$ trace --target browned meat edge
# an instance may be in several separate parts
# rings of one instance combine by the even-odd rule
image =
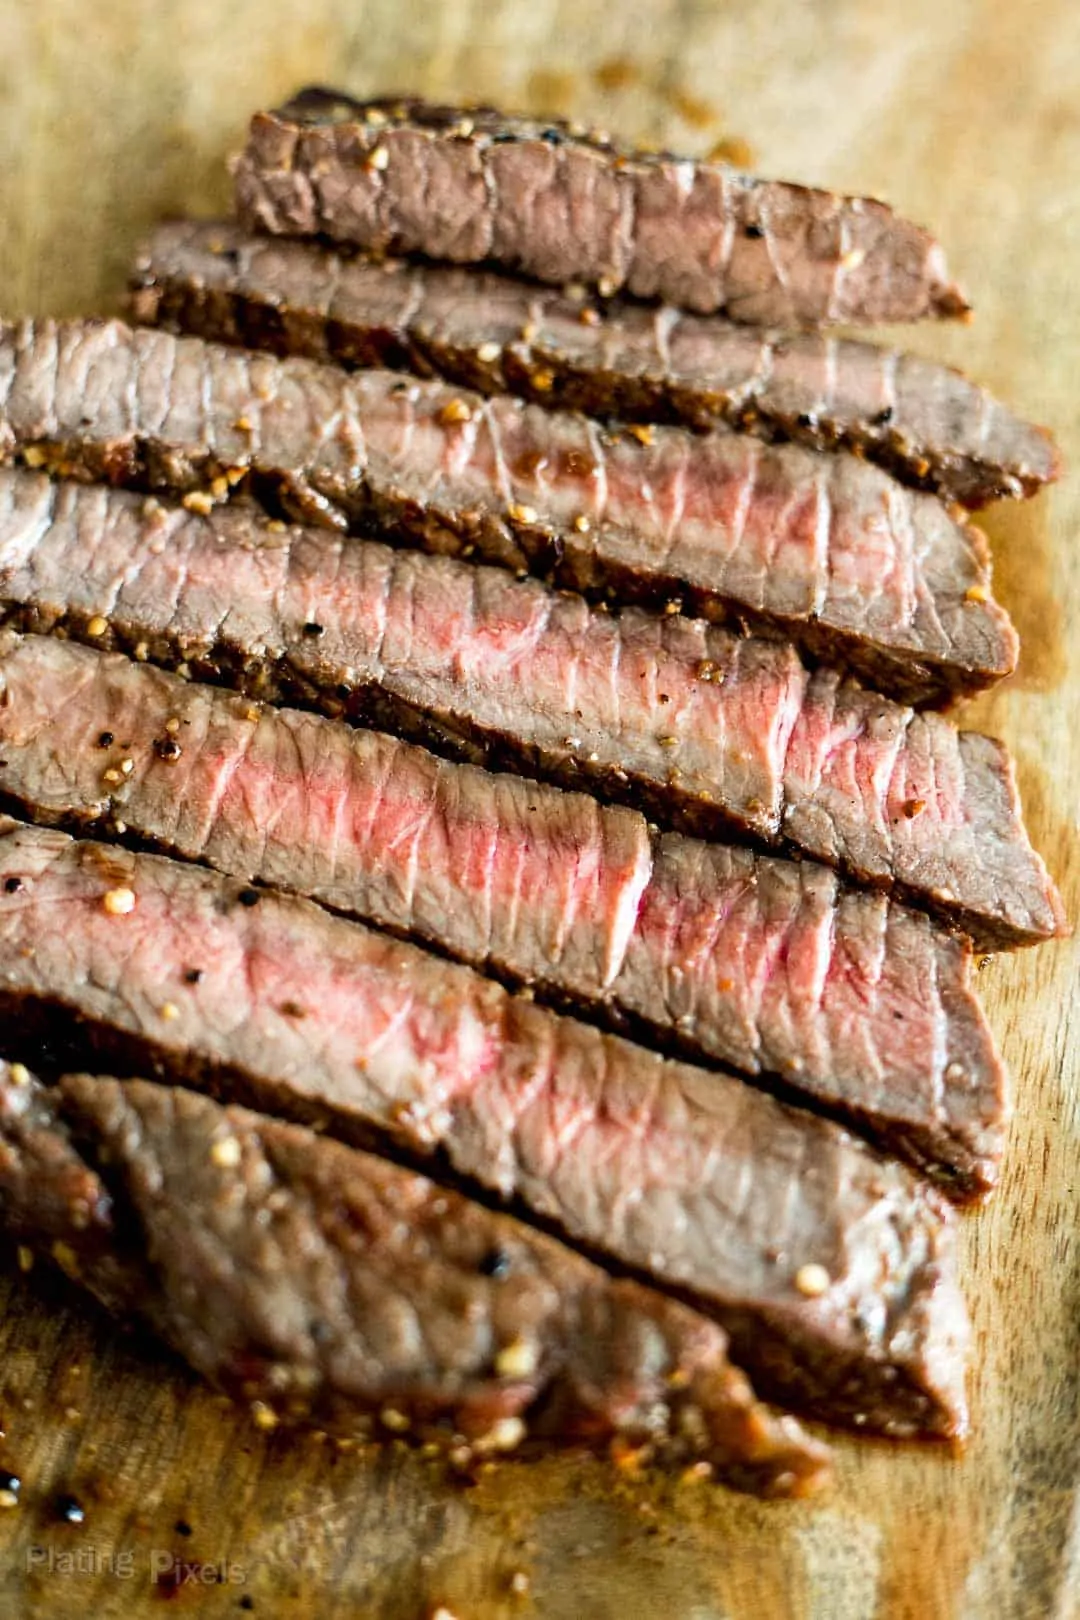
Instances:
[[[745,176],[726,166],[621,148],[604,135],[568,124],[517,117],[488,108],[447,108],[406,97],[360,102],[338,91],[311,88],[274,112],[257,114],[234,170],[238,211],[248,223],[282,235],[320,235],[386,252],[418,252],[459,263],[496,263],[558,285],[576,281],[764,325],[899,321],[964,314],[968,301],[949,276],[942,249],[926,231],[899,217],[880,202]]]

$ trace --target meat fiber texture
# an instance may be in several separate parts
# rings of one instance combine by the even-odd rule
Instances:
[[[996,1178],[1007,1111],[1005,1077],[988,1027],[969,985],[970,946],[884,896],[845,889],[829,870],[672,834],[651,835],[643,817],[578,794],[440,759],[408,742],[292,710],[265,707],[115,654],[8,630],[0,633],[0,799],[39,822],[127,837],[232,875],[303,893],[338,911],[418,939],[474,966],[699,1057],[781,1079],[965,1193],[985,1191]]]
[[[359,102],[339,92],[310,88],[276,111],[256,114],[234,171],[238,209],[249,225],[281,235],[318,235],[380,251],[413,252],[457,263],[496,263],[559,286],[576,281],[764,325],[900,321],[964,314],[968,302],[949,274],[942,249],[925,230],[897,216],[881,202],[747,176],[725,165],[629,150],[582,126],[512,116],[489,108],[448,108],[405,97]]]
[[[583,414],[549,412],[510,397],[465,396],[440,380],[407,379],[387,369],[353,373],[302,359],[281,359],[115,322],[0,324],[0,449],[83,476],[174,490],[203,505],[224,498],[240,483],[301,519],[537,573],[575,590],[745,625],[795,640],[808,653],[856,671],[878,689],[914,703],[937,703],[990,685],[1014,669],[1018,642],[1008,617],[990,594],[989,553],[982,532],[852,455],[823,456],[796,445],[773,447],[726,429],[699,438],[677,428],[611,434]]]
[[[541,405],[640,423],[674,422],[702,431],[724,424],[772,442],[793,440],[819,450],[852,449],[905,482],[972,508],[1000,498],[1032,495],[1060,474],[1060,457],[1048,432],[1023,420],[960,372],[912,354],[821,333],[770,334],[724,320],[624,300],[600,301],[487,271],[348,255],[320,243],[255,234],[232,221],[178,221],[160,225],[138,257],[132,282],[132,308],[136,319],[205,338],[356,367],[389,367],[436,375],[485,394],[515,392]]]
[[[53,483],[43,475],[0,470],[0,600],[10,621],[30,630],[53,628],[264,697],[372,721],[473,761],[506,762],[535,775],[633,802],[670,827],[714,837],[737,835],[799,850],[959,924],[982,945],[1014,945],[1049,938],[1064,927],[1059,899],[1023,828],[1011,766],[999,743],[876,697],[824,670],[811,676],[788,646],[729,634],[685,617],[600,613],[578,598],[496,570],[277,525],[235,505],[201,515],[105,488]]]
[[[491,979],[330,914],[308,901],[248,886],[205,869],[8,821],[0,831],[0,1008],[7,1042],[69,1067],[73,1061],[126,1073],[148,1073],[301,1119],[506,1200],[586,1250],[715,1314],[762,1391],[830,1418],[893,1434],[957,1435],[966,1427],[962,1371],[968,1324],[956,1281],[953,1212],[923,1181],[824,1120],[791,1110],[740,1081],[677,1064],[510,994]]]
[[[74,1074],[46,1089],[17,1064],[0,1066],[0,1221],[115,1311],[147,1321],[205,1377],[251,1404],[256,1422],[265,1430],[284,1418],[358,1436],[409,1437],[442,1447],[458,1466],[536,1445],[605,1447],[770,1496],[806,1496],[828,1481],[829,1453],[791,1418],[774,1416],[756,1402],[744,1376],[727,1362],[724,1332],[686,1308],[630,1281],[618,1281],[550,1238],[433,1185],[423,1177],[288,1124],[167,1086]]]

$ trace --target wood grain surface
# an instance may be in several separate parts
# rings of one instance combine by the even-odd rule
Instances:
[[[461,1490],[403,1450],[363,1452],[257,1432],[149,1343],[126,1339],[46,1277],[22,1278],[4,1255],[0,1333],[0,1465],[22,1477],[20,1506],[0,1512],[0,1616],[106,1617],[188,1612],[201,1615],[426,1617],[442,1606],[460,1620],[531,1615],[705,1620],[1068,1619],[1080,1613],[1080,1138],[1077,945],[1071,942],[990,962],[978,980],[1016,1083],[1017,1114],[999,1196],[965,1224],[965,1271],[976,1327],[971,1380],[976,1436],[960,1462],[938,1452],[841,1441],[838,1490],[818,1506],[762,1506],[715,1489],[619,1480],[587,1461],[505,1466]],[[3,312],[85,312],[116,305],[138,233],[163,213],[220,207],[228,196],[222,161],[252,109],[309,80],[340,81],[361,92],[408,88],[591,117],[632,136],[704,152],[723,139],[766,172],[878,193],[936,228],[978,306],[973,326],[919,330],[912,345],[957,362],[1058,433],[1070,462],[1080,464],[1080,34],[1075,0],[760,0],[750,9],[733,0],[351,0],[108,0],[7,0],[0,10],[0,280]],[[1000,591],[1024,637],[1019,675],[970,713],[1014,748],[1029,824],[1079,918],[1080,692],[1080,482],[1075,477],[1033,505],[988,513]],[[72,1491],[86,1509],[81,1525],[59,1520],[55,1498]]]

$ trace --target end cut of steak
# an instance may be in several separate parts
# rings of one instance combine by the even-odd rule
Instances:
[[[318,243],[257,235],[230,221],[175,221],[160,226],[138,259],[132,286],[132,307],[137,319],[209,339],[362,367],[386,366],[439,376],[482,393],[516,392],[541,405],[641,423],[672,422],[703,430],[725,424],[771,441],[795,440],[817,449],[852,448],[901,480],[974,508],[999,498],[1031,495],[1060,474],[1059,457],[1049,433],[1017,417],[963,374],[915,355],[813,332],[776,337],[738,324],[624,301],[604,305],[497,273],[345,255]]]
[[[894,1434],[954,1435],[964,1430],[963,1357],[968,1328],[955,1277],[953,1211],[926,1183],[826,1121],[791,1110],[738,1080],[672,1062],[515,996],[471,970],[336,917],[306,900],[255,888],[195,866],[5,821],[0,836],[0,1010],[10,1055],[167,1077],[276,1114],[285,1113],[508,1201],[577,1246],[716,1315],[762,1390],[826,1416]]]
[[[642,817],[580,795],[442,760],[406,742],[299,712],[266,708],[112,653],[0,631],[0,799],[38,822],[129,837],[226,873],[305,894],[336,910],[418,938],[468,963],[691,1054],[782,1079],[966,1193],[985,1190],[995,1181],[1006,1114],[1005,1077],[988,1028],[969,986],[970,947],[885,897],[844,889],[827,869],[671,835],[651,837]]]
[[[612,435],[584,415],[550,412],[507,396],[462,395],[440,380],[407,379],[387,369],[352,373],[303,359],[279,359],[154,330],[94,321],[0,326],[0,449],[83,476],[174,491],[206,506],[242,483],[296,517],[444,553],[457,553],[537,573],[573,589],[729,621],[793,638],[811,654],[855,670],[877,688],[915,703],[936,702],[992,684],[1014,668],[1018,642],[1007,616],[990,594],[989,553],[982,532],[851,455],[822,456],[795,445],[773,447],[725,429],[702,437],[669,427]]]
[[[113,490],[54,483],[42,475],[0,470],[0,606],[17,627],[38,631],[53,628],[267,698],[374,722],[473,761],[508,762],[532,774],[633,802],[672,827],[722,837],[732,833],[798,849],[959,924],[983,945],[1016,945],[1050,937],[1064,927],[1058,897],[1023,828],[1010,763],[1001,746],[933,714],[916,714],[823,672],[811,677],[789,647],[738,637],[681,616],[596,612],[582,600],[500,571],[269,523],[237,505],[201,515]]]
[[[557,285],[579,280],[598,286],[761,324],[898,321],[963,314],[969,305],[949,275],[942,250],[929,234],[876,201],[750,177],[724,165],[629,150],[585,127],[513,116],[486,107],[446,108],[406,97],[360,102],[336,91],[312,88],[273,112],[256,114],[235,170],[237,206],[247,222],[278,235],[320,235],[382,251],[418,253],[459,263],[493,262]]]
[[[393,1165],[272,1118],[218,1105],[189,1091],[75,1074],[46,1089],[17,1066],[0,1065],[0,1221],[8,1232],[49,1255],[112,1311],[145,1321],[206,1378],[253,1406],[263,1428],[282,1418],[353,1435],[411,1436],[452,1450],[457,1461],[552,1445],[641,1447],[643,1460],[708,1472],[743,1489],[774,1496],[806,1496],[829,1479],[829,1454],[790,1418],[773,1416],[756,1402],[745,1377],[727,1362],[724,1332],[683,1306],[608,1275],[557,1242]]]

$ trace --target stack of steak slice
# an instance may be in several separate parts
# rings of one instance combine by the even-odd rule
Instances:
[[[787,1089],[850,1119],[962,1192],[985,1191],[995,1180],[1006,1114],[1004,1074],[969,984],[970,948],[886,897],[843,888],[828,870],[671,834],[651,835],[643,818],[586,797],[436,758],[407,742],[289,710],[258,706],[128,659],[59,640],[0,632],[0,798],[20,813],[75,830],[124,831],[155,848],[242,878],[306,894],[336,911],[374,922],[618,1027],[627,1025],[686,1053],[787,1082]]]
[[[725,429],[700,437],[670,426],[648,430],[648,439],[607,431],[580,413],[554,413],[503,395],[492,399],[383,369],[352,374],[302,359],[279,359],[117,323],[42,323],[0,327],[0,410],[11,444],[87,475],[130,480],[196,493],[244,475],[254,490],[295,517],[349,531],[378,532],[401,542],[532,571],[566,586],[794,637],[806,652],[848,666],[897,698],[922,704],[977,690],[1008,674],[1015,665],[1016,633],[991,594],[986,539],[929,495],[914,492],[852,455],[823,456],[796,445],[774,447]]]
[[[518,997],[470,969],[330,914],[307,900],[256,888],[199,867],[4,819],[0,824],[0,1004],[8,1040],[49,1066],[98,1066],[213,1090],[267,1112],[303,1120],[505,1202],[616,1267],[672,1290],[718,1318],[766,1391],[806,1409],[891,1434],[958,1435],[966,1429],[962,1360],[968,1330],[954,1275],[954,1213],[931,1188],[830,1123],[791,1109],[736,1079],[676,1063]]]
[[[548,1445],[619,1443],[644,1459],[705,1472],[765,1495],[806,1495],[828,1478],[827,1453],[790,1418],[775,1418],[756,1403],[744,1376],[726,1360],[724,1332],[679,1304],[609,1275],[546,1236],[379,1159],[320,1138],[304,1129],[163,1085],[74,1074],[45,1089],[18,1065],[0,1065],[0,1194],[9,1230],[35,1245],[52,1246],[72,1278],[116,1312],[148,1322],[207,1378],[258,1407],[263,1426],[300,1418],[349,1435],[410,1433],[453,1445],[458,1464],[540,1443]]]
[[[99,321],[0,324],[0,803],[0,904],[0,1088],[0,1212],[18,1239],[55,1255],[115,1312],[144,1316],[205,1375],[278,1418],[434,1439],[467,1457],[553,1442],[608,1444],[770,1494],[805,1493],[826,1476],[828,1455],[790,1420],[765,1414],[727,1352],[765,1395],[821,1418],[896,1436],[963,1436],[967,1321],[955,1274],[956,1213],[922,1171],[959,1200],[995,1184],[1008,1111],[1006,1078],[970,985],[971,949],[1032,944],[1064,931],[1060,900],[1023,827],[1010,762],[1000,745],[927,710],[995,683],[1015,667],[1017,638],[991,593],[988,547],[959,504],[1031,493],[1058,473],[1052,442],[951,371],[858,343],[740,326],[915,318],[967,309],[932,238],[880,205],[626,149],[577,127],[315,90],[256,120],[236,170],[240,223],[164,227],[138,264],[133,311],[157,330]],[[382,261],[404,251],[451,264]]]
[[[772,441],[795,440],[816,449],[851,448],[902,480],[976,508],[996,498],[1033,494],[1058,474],[1058,455],[1046,431],[1023,421],[960,373],[919,357],[813,331],[774,335],[721,319],[627,301],[606,304],[493,273],[396,260],[376,262],[311,243],[254,234],[231,221],[180,221],[162,224],[142,252],[133,277],[132,306],[139,320],[219,341],[357,367],[389,367],[438,376],[482,394],[515,393],[545,406],[640,423],[676,422],[702,430],[725,424]]]
[[[790,647],[724,632],[678,615],[597,613],[580,598],[457,559],[424,557],[311,529],[288,529],[238,505],[196,512],[0,469],[0,602],[23,629],[62,629],[269,699],[309,705],[404,732],[438,751],[499,765],[634,804],[674,829],[797,850],[956,923],[985,946],[1034,943],[1061,928],[1060,902],[1023,828],[1010,761],[1001,745],[932,713],[916,713],[821,670],[811,677]],[[104,440],[84,424],[63,452],[62,471],[109,465],[115,478],[132,479],[132,437]],[[175,470],[179,440],[162,431],[153,441],[154,482]],[[49,457],[16,444],[15,452],[39,465]]]

